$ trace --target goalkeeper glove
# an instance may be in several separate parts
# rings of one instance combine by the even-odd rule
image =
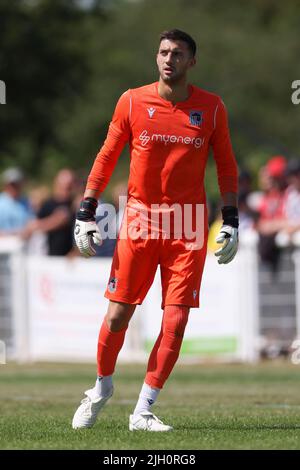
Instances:
[[[220,264],[226,264],[232,261],[237,253],[238,245],[238,227],[239,223],[238,216],[238,209],[233,206],[225,206],[222,208],[223,224],[219,233],[216,238],[216,242],[223,245],[220,249],[215,252],[215,256],[219,257],[218,262]]]
[[[94,244],[101,246],[102,240],[100,232],[95,220],[95,215],[96,209],[98,204],[96,199],[88,197],[81,201],[80,208],[76,215],[76,219],[74,231],[74,236],[76,244],[81,254],[87,258],[95,255],[96,251],[93,245]]]

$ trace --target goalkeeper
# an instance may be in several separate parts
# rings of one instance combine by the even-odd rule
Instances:
[[[222,202],[223,225],[217,237],[220,248],[215,253],[220,264],[226,264],[233,260],[238,248],[237,165],[232,149],[225,106],[220,97],[188,83],[186,74],[195,64],[196,43],[188,34],[178,30],[162,32],[156,59],[159,73],[159,82],[126,91],[118,101],[106,139],[95,160],[88,179],[85,193],[78,212],[75,227],[75,240],[80,251],[86,258],[95,254],[94,244],[101,244],[101,236],[95,221],[97,202],[109,181],[118,159],[127,142],[130,147],[130,169],[127,204],[115,251],[105,296],[110,302],[99,333],[97,356],[97,376],[95,386],[85,392],[85,397],[75,413],[72,425],[74,429],[91,427],[95,422],[98,414],[113,393],[113,375],[119,351],[122,347],[128,325],[137,305],[142,303],[153,281],[158,265],[161,273],[163,314],[161,330],[150,355],[144,382],[135,408],[129,418],[129,430],[170,431],[173,427],[164,423],[153,414],[152,407],[156,401],[178,358],[190,309],[199,306],[199,292],[206,255],[208,229],[204,177],[209,150],[213,150]],[[165,212],[169,213],[173,225],[167,234],[160,223],[153,224],[153,219],[158,220]],[[191,229],[178,236],[178,228],[188,225]],[[175,207],[183,210],[177,218]],[[198,207],[204,208],[199,218]],[[154,226],[154,235],[147,230]],[[185,207],[191,209],[186,216]]]

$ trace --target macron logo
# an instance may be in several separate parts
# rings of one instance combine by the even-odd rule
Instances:
[[[148,113],[150,118],[152,118],[154,114],[154,113],[156,110],[155,108],[151,107],[152,108],[147,108]]]
[[[150,141],[157,142],[161,142],[166,145],[174,143],[181,143],[187,145],[192,145],[196,148],[200,148],[204,143],[205,139],[200,137],[194,138],[187,136],[181,136],[161,134],[155,134],[149,135],[147,130],[143,130],[139,137],[140,142],[141,140],[141,144],[144,148]]]

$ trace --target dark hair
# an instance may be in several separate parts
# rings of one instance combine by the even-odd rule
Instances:
[[[187,44],[189,49],[193,56],[195,56],[196,52],[196,44],[193,38],[188,34],[180,30],[176,29],[174,29],[167,31],[163,31],[160,35],[160,43],[162,42],[161,41],[166,39],[176,41],[177,40],[183,41]]]

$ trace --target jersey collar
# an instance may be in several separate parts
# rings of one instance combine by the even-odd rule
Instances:
[[[174,104],[170,101],[165,99],[160,96],[158,91],[158,87],[159,81],[155,82],[155,89],[156,95],[161,102],[166,106],[172,108],[184,108],[188,106],[190,106],[190,102],[193,100],[194,96],[194,87],[192,84],[188,84],[189,96],[186,100],[178,102]]]

